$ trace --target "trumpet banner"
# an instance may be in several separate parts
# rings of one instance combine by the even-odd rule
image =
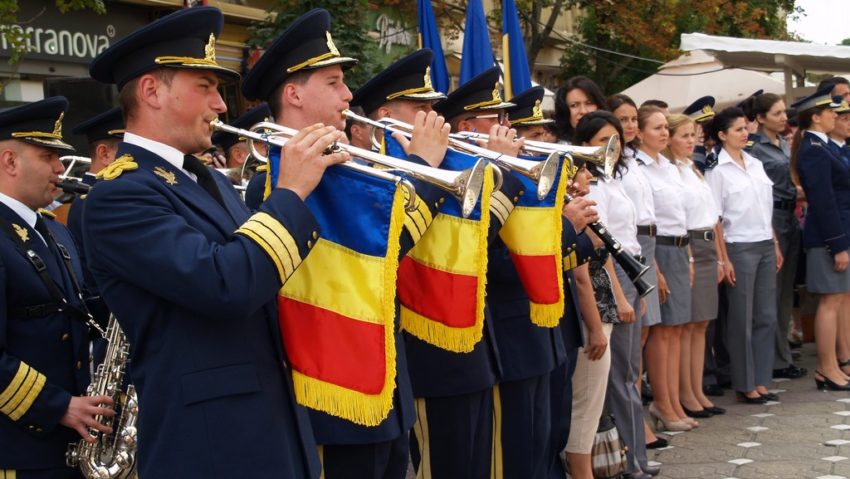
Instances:
[[[333,167],[326,170],[320,184],[305,201],[321,227],[322,237],[316,240],[310,252],[278,293],[278,311],[281,334],[291,366],[296,400],[303,405],[366,426],[377,426],[387,417],[392,404],[396,372],[396,350],[394,336],[395,298],[399,253],[399,237],[404,221],[404,192],[397,184],[342,167]],[[275,181],[279,148],[273,159],[270,177]]]
[[[534,324],[543,327],[556,327],[564,314],[564,301],[562,239],[563,226],[562,209],[570,175],[567,174],[568,161],[562,161],[553,187],[544,199],[539,200],[537,196],[537,186],[534,181],[522,175],[515,175],[523,183],[525,192],[506,221],[499,234],[509,251],[522,283],[530,301],[530,317]],[[525,159],[540,160],[544,158],[531,157]]]
[[[482,338],[487,265],[487,236],[489,225],[490,197],[494,188],[492,172],[488,166],[481,195],[472,213],[466,219],[462,216],[460,203],[450,195],[440,207],[431,224],[407,255],[401,260],[398,275],[398,296],[401,304],[400,315],[402,328],[414,336],[432,345],[454,352],[470,352]],[[465,170],[475,164],[477,158],[449,149],[440,168],[457,171]],[[400,158],[407,157],[399,144],[388,134],[384,138],[385,154]]]

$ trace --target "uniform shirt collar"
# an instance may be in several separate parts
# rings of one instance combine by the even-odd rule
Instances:
[[[159,156],[177,168],[183,170],[184,160],[184,154],[175,148],[170,146],[126,131],[123,136],[123,142],[143,148]]]
[[[825,133],[817,131],[810,130],[806,130],[806,132],[812,134],[816,136],[824,142],[828,144],[829,140],[830,141],[828,137]]]
[[[20,217],[29,227],[34,229],[37,218],[37,213],[19,201],[0,192],[0,203],[2,203],[8,207]]]
[[[721,148],[718,157],[718,166],[727,163],[731,163],[740,169],[740,167],[728,153],[725,148]],[[741,151],[745,167],[746,167],[748,170],[754,158],[745,151]]]
[[[638,149],[634,158],[645,165],[651,165],[657,162],[653,159],[646,153],[642,150]],[[660,160],[660,153],[659,158]]]
[[[843,148],[846,144],[846,141],[844,140],[832,138],[830,138],[830,142],[831,141],[839,146]]]

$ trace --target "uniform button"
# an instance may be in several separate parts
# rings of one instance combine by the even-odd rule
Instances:
[[[520,190],[519,192],[519,196],[525,195],[524,194],[524,190]]]
[[[315,230],[313,233],[312,231],[312,237],[313,239],[317,239],[318,238],[318,234]]]
[[[443,204],[445,202],[445,198],[444,197],[440,197],[438,201],[439,204]]]
[[[34,430],[38,433],[39,433],[43,432],[43,429],[39,427]]]
[[[81,361],[77,361],[76,363],[76,367],[77,369],[81,369],[82,365]]]
[[[513,202],[515,203],[517,202],[519,198],[518,196],[514,196],[513,198]]]
[[[64,342],[69,340],[70,336],[68,333],[64,333],[61,338],[61,342],[62,340]]]
[[[35,428],[36,427],[32,425],[28,425],[27,428],[29,430],[34,430]]]
[[[308,249],[311,249],[313,245],[313,243],[310,239],[309,241],[308,239],[307,244]]]

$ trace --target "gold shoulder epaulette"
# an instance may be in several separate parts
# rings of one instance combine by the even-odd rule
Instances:
[[[115,160],[99,172],[97,174],[97,179],[111,180],[115,179],[122,175],[126,171],[132,171],[138,169],[138,165],[130,154],[125,154]]]
[[[51,219],[56,219],[56,215],[52,212],[43,208],[38,210],[38,213],[42,215]]]

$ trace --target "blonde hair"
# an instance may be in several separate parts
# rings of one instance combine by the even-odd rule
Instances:
[[[696,129],[696,122],[688,116],[683,114],[672,114],[667,116],[668,130],[671,139],[678,129],[689,124],[693,125]],[[660,153],[667,158],[671,163],[677,166],[683,165],[682,163],[672,152],[668,141],[668,146]],[[701,174],[692,158],[691,159],[690,166],[700,179],[704,176]]]

